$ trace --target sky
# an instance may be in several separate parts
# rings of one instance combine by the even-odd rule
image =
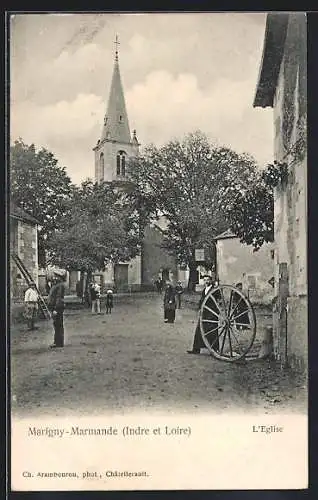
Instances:
[[[246,152],[252,155],[261,167],[273,160],[273,112],[271,108],[252,108],[261,60],[266,18],[266,13],[204,13],[107,14],[16,14],[11,19],[10,62],[10,140],[21,138],[25,143],[49,149],[66,169],[73,182],[78,183],[94,175],[94,154],[92,150],[100,136],[108,99],[113,69],[116,33],[119,38],[119,61],[131,133],[134,128],[142,148],[150,143],[160,145],[199,129],[216,144],[229,146],[239,153]]]

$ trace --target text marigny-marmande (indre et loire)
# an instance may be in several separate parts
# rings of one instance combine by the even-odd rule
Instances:
[[[191,427],[184,427],[174,426],[174,427],[166,425],[148,427],[136,426],[127,426],[127,425],[119,428],[112,426],[107,427],[85,428],[78,426],[70,426],[69,428],[47,427],[37,427],[33,426],[28,428],[28,436],[33,437],[61,438],[66,437],[78,437],[101,436],[106,437],[117,436],[130,437],[135,436],[140,437],[153,435],[178,436],[190,437],[191,433]]]

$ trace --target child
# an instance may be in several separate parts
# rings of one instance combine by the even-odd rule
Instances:
[[[113,307],[113,292],[110,288],[106,293],[106,314],[111,314],[111,311]]]
[[[177,303],[177,308],[180,309],[181,307],[181,296],[184,290],[183,291],[183,287],[181,281],[178,281],[176,286],[175,288]]]

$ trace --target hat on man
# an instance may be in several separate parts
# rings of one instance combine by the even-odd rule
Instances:
[[[109,294],[113,294],[113,291],[110,289],[108,289],[106,293]]]

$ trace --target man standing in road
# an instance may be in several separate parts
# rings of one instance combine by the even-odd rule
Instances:
[[[198,320],[195,332],[192,350],[187,351],[188,354],[200,354],[200,349],[206,347],[203,341],[200,331],[200,324],[199,320]],[[210,291],[214,287],[218,286],[218,282],[213,282],[212,277],[208,275],[204,277],[204,282],[205,286],[201,294],[198,306],[198,311],[200,311],[201,307],[206,296]],[[214,345],[214,349],[217,350],[218,348],[218,340]]]
[[[64,347],[64,330],[63,317],[65,305],[64,306],[65,285],[64,283],[65,279],[65,275],[64,271],[54,270],[55,279],[56,283],[52,286],[48,300],[48,307],[51,312],[53,320],[54,332],[54,343],[49,347],[54,348],[59,348]]]

